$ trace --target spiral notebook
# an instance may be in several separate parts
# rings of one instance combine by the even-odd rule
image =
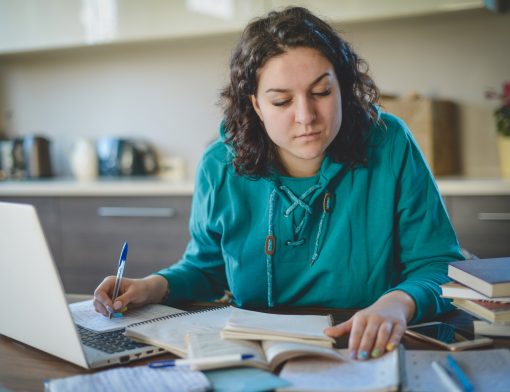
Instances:
[[[213,332],[219,332],[226,324],[232,312],[232,307],[221,307],[184,313],[170,315],[131,325],[126,328],[125,334],[130,338],[137,341],[163,348],[172,353],[183,358],[187,356],[186,335],[190,333]]]

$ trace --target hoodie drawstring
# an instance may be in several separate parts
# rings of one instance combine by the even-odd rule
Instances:
[[[269,197],[268,232],[265,242],[266,263],[267,275],[267,299],[268,307],[274,307],[273,292],[273,268],[272,257],[274,254],[276,246],[276,238],[274,235],[274,229],[273,218],[275,205],[275,201],[277,190],[274,188]],[[285,192],[292,202],[284,213],[284,217],[289,217],[292,212],[299,206],[306,210],[302,220],[294,229],[294,235],[298,236],[301,231],[308,221],[312,211],[311,206],[303,201],[313,192],[320,188],[318,184],[311,187],[298,198],[287,186],[280,186],[279,189]],[[315,241],[314,249],[310,263],[311,267],[315,262],[320,254],[319,250],[321,243],[320,239],[323,232],[323,227],[326,217],[330,212],[332,208],[332,194],[326,191],[323,201],[323,208]],[[298,246],[304,243],[305,239],[302,238],[295,241],[287,241],[286,244],[293,247]]]

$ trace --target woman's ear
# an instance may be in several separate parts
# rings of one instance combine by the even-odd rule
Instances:
[[[250,95],[249,98],[255,111],[257,114],[261,122],[263,123],[263,119],[261,110],[257,99],[255,95]]]

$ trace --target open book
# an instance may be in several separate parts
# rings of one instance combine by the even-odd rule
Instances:
[[[331,316],[314,315],[294,315],[272,314],[233,308],[232,313],[221,333],[221,336],[226,339],[261,340],[271,340],[296,342],[313,344],[331,348],[335,340],[329,337],[324,334],[323,330],[328,327],[332,326],[332,320]]]
[[[175,314],[126,327],[126,335],[132,339],[148,344],[163,348],[170,352],[182,357],[187,356],[187,349],[185,341],[186,334],[213,332],[222,333],[222,337],[249,340],[279,340],[313,344],[326,347],[332,347],[334,340],[324,335],[323,329],[332,325],[331,316],[269,314],[260,312],[248,311],[232,307],[224,307],[180,314]],[[225,333],[228,326],[240,326],[241,331],[247,331],[245,339],[245,334],[231,334]]]
[[[128,326],[126,329],[126,335],[133,340],[163,348],[172,353],[183,358],[187,356],[187,350],[185,338],[187,333],[210,332],[219,332],[225,325],[230,315],[233,308],[229,307],[206,309],[205,310],[171,315],[150,321]]]
[[[191,333],[186,336],[188,351],[188,359],[203,358],[223,356],[231,354],[250,354],[254,357],[248,360],[243,360],[221,363],[213,362],[209,364],[204,363],[192,366],[193,370],[204,370],[216,368],[243,366],[253,366],[274,372],[282,364],[289,359],[299,357],[320,357],[338,361],[347,359],[337,351],[332,348],[324,347],[317,345],[304,343],[280,341],[272,341],[268,340],[260,342],[256,341],[222,339],[219,332],[213,332]]]
[[[401,370],[403,362],[403,348],[399,348],[378,358],[365,361],[354,360],[349,358],[347,349],[335,350],[346,359],[342,361],[334,361],[322,358],[301,358],[293,359],[285,363],[279,375],[282,379],[290,383],[290,387],[280,389],[277,391],[328,391],[375,392],[398,391],[402,381]]]
[[[327,359],[303,358],[292,359],[284,364],[279,376],[292,386],[280,389],[277,391],[316,391],[383,392],[401,390],[405,392],[423,391],[446,392],[452,390],[447,387],[438,376],[431,364],[434,360],[446,368],[446,356],[450,355],[454,357],[467,377],[473,385],[476,392],[501,392],[509,390],[510,380],[510,351],[506,349],[495,349],[452,352],[424,350],[404,350],[401,345],[399,349],[385,354],[379,358],[362,361],[348,359],[344,361],[332,361]],[[342,354],[345,350],[339,350]]]

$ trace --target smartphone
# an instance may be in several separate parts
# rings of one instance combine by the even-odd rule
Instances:
[[[421,340],[438,345],[451,351],[458,351],[478,347],[489,345],[493,343],[492,339],[485,337],[475,335],[464,330],[459,329],[452,325],[441,322],[430,322],[407,327],[406,333],[408,335]]]

